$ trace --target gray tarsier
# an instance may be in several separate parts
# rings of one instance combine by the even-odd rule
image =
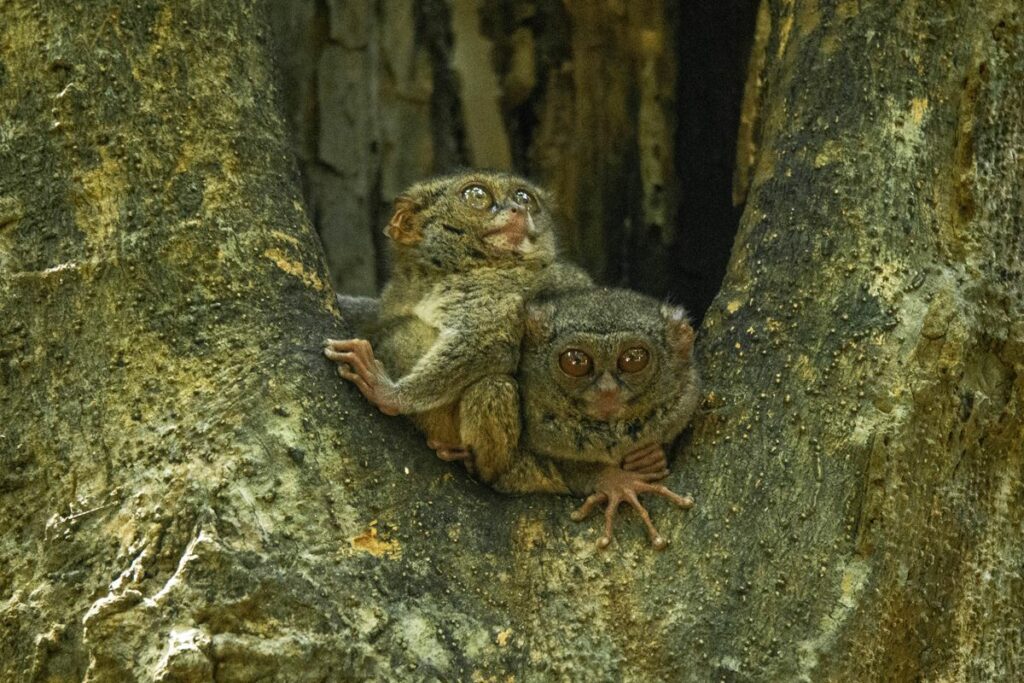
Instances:
[[[325,354],[339,364],[339,374],[356,385],[366,397],[386,414],[408,414],[427,436],[428,442],[444,459],[461,459],[485,481],[502,491],[596,492],[577,513],[581,517],[602,501],[609,503],[608,526],[601,545],[608,545],[612,515],[621,499],[638,508],[657,547],[664,546],[635,496],[648,489],[688,506],[689,501],[650,483],[668,474],[660,443],[677,434],[687,422],[688,411],[671,430],[645,428],[634,408],[645,401],[620,391],[631,415],[621,438],[613,404],[616,392],[609,389],[604,373],[596,378],[601,407],[588,421],[600,423],[592,440],[605,446],[580,449],[576,442],[557,445],[558,433],[541,429],[536,449],[520,446],[520,391],[511,374],[517,369],[525,319],[523,301],[551,297],[549,302],[539,309],[562,317],[558,294],[590,288],[590,278],[574,267],[556,262],[550,208],[542,190],[508,174],[472,172],[417,184],[396,201],[396,210],[386,232],[393,242],[393,271],[378,308],[371,300],[338,297],[348,318],[375,318],[370,330],[373,346],[365,340],[328,340]],[[659,352],[644,346],[647,356],[635,349],[623,365],[628,368],[654,360],[654,366],[667,368]],[[693,332],[680,318],[675,325],[685,332],[687,363]],[[544,328],[539,312],[528,323],[535,332]],[[640,295],[607,293],[608,301]],[[649,299],[644,302],[657,317],[659,308]],[[630,473],[611,464],[617,456]],[[581,421],[577,433],[595,429]],[[631,393],[641,383],[625,382]],[[385,368],[397,373],[399,380],[392,380]],[[638,368],[637,378],[651,374]],[[526,424],[526,444],[532,429]],[[577,418],[570,410],[566,420]]]
[[[640,514],[656,549],[666,545],[636,495],[647,492],[659,494],[685,508],[693,502],[654,482],[667,476],[663,446],[676,438],[689,421],[699,400],[699,380],[692,358],[694,335],[682,308],[666,306],[646,296],[627,290],[605,288],[559,294],[529,304],[520,365],[516,376],[522,395],[523,428],[520,452],[493,487],[508,492],[546,491],[564,493],[591,494],[572,517],[583,520],[597,504],[606,504],[606,527],[598,546],[609,545],[614,517],[619,504],[626,501]]]

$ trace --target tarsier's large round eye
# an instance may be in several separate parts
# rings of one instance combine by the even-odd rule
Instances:
[[[462,192],[462,199],[471,207],[478,210],[488,210],[493,206],[494,201],[490,193],[484,186],[478,184],[474,184],[465,188]]]
[[[627,373],[633,373],[641,371],[648,365],[649,359],[649,352],[645,349],[641,347],[631,347],[625,351],[619,356],[617,364],[620,370]]]
[[[535,199],[529,192],[523,189],[515,190],[513,197],[517,203],[533,212],[539,208]]]
[[[593,362],[590,356],[585,352],[579,349],[569,349],[560,354],[559,359],[559,365],[561,370],[566,374],[573,377],[581,377],[590,373],[593,366]]]

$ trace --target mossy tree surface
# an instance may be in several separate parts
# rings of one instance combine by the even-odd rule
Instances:
[[[436,460],[404,422],[379,415],[336,377],[318,349],[323,336],[344,333],[316,240],[302,215],[266,60],[264,18],[243,2],[36,4],[21,0],[6,4],[0,29],[0,526],[0,680],[411,680],[488,678],[674,680],[1012,679],[1021,674],[1024,355],[1021,291],[1021,151],[1024,147],[1024,19],[1016,3],[861,3],[771,2],[764,4],[746,108],[747,207],[727,279],[699,341],[709,399],[669,483],[698,499],[691,513],[650,505],[671,547],[651,553],[635,518],[622,521],[611,552],[595,550],[597,523],[569,523],[567,497],[499,497]]]

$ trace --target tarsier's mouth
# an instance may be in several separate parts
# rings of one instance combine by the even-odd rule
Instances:
[[[483,238],[489,242],[503,242],[511,248],[521,248],[526,241],[528,247],[536,238],[538,234],[529,215],[518,213],[513,215],[502,224],[483,233]]]
[[[589,416],[595,419],[603,421],[611,421],[622,415],[627,405],[620,397],[616,397],[592,399],[587,406],[587,412]]]

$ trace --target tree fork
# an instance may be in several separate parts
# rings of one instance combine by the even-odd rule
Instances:
[[[0,121],[0,522],[0,678],[7,680],[333,680],[516,677],[769,680],[1011,678],[1021,672],[1022,494],[1021,150],[1024,145],[1024,20],[1014,3],[835,3],[768,1],[758,104],[746,209],[726,282],[699,335],[708,399],[669,485],[694,494],[695,510],[682,514],[654,500],[651,509],[671,546],[663,553],[650,553],[638,519],[623,525],[609,553],[593,549],[599,526],[569,523],[570,498],[498,496],[472,482],[456,467],[439,463],[403,421],[382,417],[336,377],[318,350],[323,337],[346,330],[333,305],[321,251],[301,212],[269,70],[262,13],[238,2],[159,4],[10,2],[3,10]]]

